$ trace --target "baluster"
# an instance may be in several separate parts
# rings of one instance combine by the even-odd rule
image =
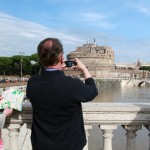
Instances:
[[[112,150],[112,144],[113,130],[116,129],[117,129],[117,125],[100,125],[100,128],[103,132],[103,150]]]
[[[136,125],[124,125],[126,126],[121,126],[128,132],[126,133],[127,139],[126,150],[135,150],[135,143],[136,133],[134,133],[138,130],[141,130],[142,128],[142,126],[140,125],[134,126]]]
[[[19,130],[20,130],[18,137],[18,145],[19,149],[28,150],[26,149],[31,150],[32,149],[31,144],[30,138],[31,134],[31,124],[25,123],[24,123]]]
[[[145,125],[145,126],[150,132],[150,126],[149,125]],[[148,134],[149,138],[149,150],[150,150],[150,133]]]
[[[92,125],[85,125],[86,136],[87,142],[87,143],[83,149],[84,150],[88,150],[88,142],[89,132],[91,128],[92,130]]]
[[[10,124],[7,129],[8,129],[9,133],[9,149],[7,150],[19,150],[18,145],[18,130],[20,129],[21,125],[19,124]]]

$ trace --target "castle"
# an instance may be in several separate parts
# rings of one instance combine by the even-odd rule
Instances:
[[[95,42],[91,43],[87,43],[82,45],[84,46],[77,47],[76,51],[71,52],[67,55],[67,59],[69,60],[73,60],[75,58],[79,58],[86,66],[90,72],[93,77],[98,78],[127,78],[138,77],[142,76],[142,73],[144,72],[139,71],[139,60],[133,67],[133,65],[127,68],[118,67],[117,64],[114,63],[114,51],[111,47],[105,46],[99,46]],[[83,76],[81,71],[77,70],[69,69],[65,71],[65,74],[68,75],[81,77]]]

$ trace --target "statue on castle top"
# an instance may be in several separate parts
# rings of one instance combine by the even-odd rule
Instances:
[[[96,40],[97,39],[93,38],[95,44],[96,41]]]

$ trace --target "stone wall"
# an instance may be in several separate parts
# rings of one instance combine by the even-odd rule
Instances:
[[[110,75],[110,70],[113,70],[114,68],[114,51],[111,47],[105,46],[99,46],[95,43],[90,43],[88,44],[84,44],[83,46],[79,47],[77,47],[76,51],[72,52],[71,52],[67,55],[67,59],[70,60],[74,60],[72,59],[78,58],[84,63],[93,77],[101,78],[99,77],[105,78],[103,77],[108,78]],[[82,72],[78,71],[75,71],[71,69],[69,69],[64,73],[67,75],[82,77]]]
[[[114,87],[113,88],[117,87],[121,87],[121,81],[120,80],[116,80],[104,79],[95,79],[96,87],[97,85],[98,90],[101,89],[110,88]]]
[[[88,69],[103,69],[107,67],[108,68],[114,68],[114,50],[107,46],[98,46],[97,44],[93,43],[88,43],[90,44],[85,44],[82,46],[77,48],[76,51],[72,52],[71,52],[67,55],[67,59],[71,59],[78,58],[86,65]]]

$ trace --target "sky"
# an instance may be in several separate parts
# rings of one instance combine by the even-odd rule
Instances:
[[[48,37],[52,37],[60,39],[62,43],[64,48],[65,56],[70,52],[75,51],[77,47],[81,46],[86,43],[93,43],[94,39],[96,40],[96,44],[100,46],[107,46],[111,47],[114,51],[115,55],[115,63],[134,63],[139,60],[145,63],[150,63],[150,0],[89,0],[0,0],[0,56],[7,56],[9,57],[20,54],[20,52],[25,55],[31,55],[37,53],[37,46],[39,42]]]

